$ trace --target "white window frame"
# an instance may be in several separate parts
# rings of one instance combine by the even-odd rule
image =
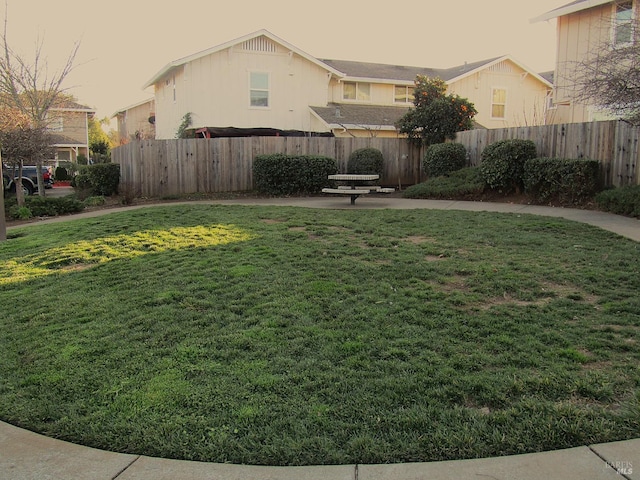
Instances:
[[[635,2],[632,0],[620,0],[614,2],[612,6],[612,18],[611,39],[611,43],[615,48],[632,44],[635,36],[634,21],[636,13],[635,8]],[[627,5],[628,3],[631,7],[630,12],[630,19],[622,21],[618,19],[618,7],[621,5]],[[629,33],[630,37],[628,41],[622,42],[618,42],[617,37],[618,28],[629,25],[630,29]]]
[[[367,82],[345,81],[343,85],[342,99],[345,101],[354,102],[371,102],[371,83]],[[348,84],[355,85],[355,98],[346,98],[345,89],[344,87]],[[367,98],[361,98],[361,86],[365,85],[369,86],[368,87]]]
[[[507,114],[508,96],[508,88],[496,86],[491,88],[490,109],[490,118],[496,120],[506,120]],[[494,102],[494,93],[499,90],[504,91],[505,93],[505,98],[504,103],[498,103]],[[498,105],[502,106],[504,110],[504,115],[500,117],[494,115],[494,106],[498,106]]]
[[[248,72],[248,87],[249,85],[248,93],[249,97],[248,100],[249,108],[254,109],[262,109],[262,110],[271,108],[271,76],[270,72],[254,70]],[[266,75],[267,81],[267,89],[259,88],[252,88],[252,74],[260,75]],[[267,96],[266,97],[267,105],[252,105],[252,91],[261,92],[266,92]]]
[[[412,104],[414,100],[414,96],[415,86],[401,85],[394,85],[393,98],[393,103],[398,104]],[[404,87],[405,93],[405,99],[402,101],[398,100],[396,94],[396,89]]]

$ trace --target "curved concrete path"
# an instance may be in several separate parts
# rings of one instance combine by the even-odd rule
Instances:
[[[443,480],[447,479],[560,480],[640,479],[640,439],[586,446],[547,452],[470,460],[380,465],[351,465],[296,467],[272,467],[233,465],[173,460],[109,452],[81,446],[50,438],[0,422],[0,480],[210,480]],[[313,208],[356,209],[388,208],[393,209],[411,209],[416,208],[475,211],[490,211],[519,214],[531,214],[562,218],[590,224],[640,242],[640,221],[603,212],[511,204],[401,199],[373,196],[358,199],[355,205],[350,205],[344,198],[324,197],[305,197],[262,199],[246,199],[198,202],[212,204],[295,206]],[[65,221],[151,206],[144,205],[103,210],[44,220],[36,223]]]

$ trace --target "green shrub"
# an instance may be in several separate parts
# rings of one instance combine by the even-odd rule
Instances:
[[[34,217],[55,216],[81,212],[84,208],[84,204],[72,196],[62,197],[43,197],[37,196],[30,196],[25,198],[25,206],[21,208],[18,207],[15,197],[6,199],[5,204],[5,217],[12,219],[22,219]]]
[[[84,199],[83,202],[84,205],[89,207],[90,206],[100,206],[105,204],[106,200],[104,196],[91,196]]]
[[[565,205],[578,204],[593,197],[599,190],[599,162],[595,160],[579,159],[536,158],[527,160],[524,167],[523,180],[525,192],[531,196],[533,201],[540,203],[556,200]]]
[[[528,140],[510,139],[508,140],[502,140],[492,143],[484,149],[481,155],[482,162],[480,166],[482,176],[487,185],[493,189],[502,190],[506,192],[517,191],[521,191],[523,187],[523,179],[524,165],[526,161],[537,157],[535,142]]]
[[[102,163],[88,166],[87,171],[91,185],[92,193],[97,196],[101,195],[106,196],[117,194],[120,177],[120,165],[116,163]]]
[[[26,220],[34,216],[30,209],[25,206],[19,207],[15,205],[9,208],[9,218],[21,220]]]
[[[69,175],[68,174],[67,169],[61,166],[59,166],[55,169],[55,173],[54,176],[55,180],[63,181],[69,179]]]
[[[468,167],[452,172],[447,176],[434,177],[422,183],[407,188],[403,193],[404,198],[431,198],[440,199],[457,198],[484,193],[485,183],[481,176],[479,167]]]
[[[432,177],[447,175],[454,171],[462,169],[466,163],[466,149],[461,143],[440,143],[429,146],[425,153],[423,160],[423,168],[426,174]]]
[[[636,217],[640,218],[640,185],[626,186],[602,191],[596,195],[595,200],[599,208],[606,211],[617,214]]]
[[[382,153],[380,150],[373,148],[362,148],[353,151],[349,157],[347,165],[347,173],[356,174],[376,174],[382,176],[384,169],[384,158]]]
[[[118,189],[120,177],[120,168],[119,164],[109,163],[103,163],[80,167],[78,174],[73,179],[71,185],[79,191],[81,196],[110,196],[118,193]]]
[[[328,184],[327,176],[337,173],[337,163],[335,159],[322,156],[274,154],[270,155],[260,155],[255,158],[253,168],[254,185],[259,192],[274,195],[287,195],[303,193],[316,193]]]

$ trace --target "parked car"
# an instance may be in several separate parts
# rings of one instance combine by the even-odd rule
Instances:
[[[32,195],[38,191],[37,166],[23,166],[22,171],[22,187],[25,195]],[[3,166],[3,185],[5,191],[15,192],[17,181],[18,180],[17,176],[13,178],[14,174],[14,168],[10,166]],[[45,189],[52,188],[53,186],[53,177],[51,173],[50,167],[44,167],[43,165],[42,170]],[[17,174],[17,169],[15,171]]]

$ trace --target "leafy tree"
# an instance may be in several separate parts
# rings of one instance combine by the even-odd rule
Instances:
[[[406,134],[410,142],[421,145],[430,145],[443,142],[447,139],[454,139],[456,132],[471,129],[473,125],[473,118],[477,112],[473,104],[466,99],[459,96],[446,93],[446,83],[442,80],[421,75],[418,75],[415,80],[414,99],[414,106],[396,123],[400,133]]]
[[[108,159],[112,145],[110,137],[103,131],[103,125],[108,122],[107,118],[101,120],[97,120],[93,117],[88,118],[88,126],[89,148],[92,153],[101,160]],[[102,163],[100,160],[96,163]]]
[[[181,123],[178,127],[176,134],[176,138],[180,139],[185,138],[191,138],[192,136],[188,130],[192,125],[192,116],[190,112],[187,112],[183,117]]]

